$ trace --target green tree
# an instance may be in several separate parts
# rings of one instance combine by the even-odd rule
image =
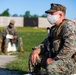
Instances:
[[[20,13],[19,17],[23,17],[22,13],[21,15]]]
[[[6,9],[2,14],[1,12],[0,16],[10,16],[9,11],[9,9]]]
[[[25,18],[30,18],[31,14],[30,16],[30,11],[26,11],[24,15]]]
[[[47,17],[47,14],[44,14],[40,17]]]
[[[11,15],[14,17],[18,17],[18,15],[16,14]]]
[[[32,18],[36,18],[40,17],[36,14],[35,14],[30,17]]]

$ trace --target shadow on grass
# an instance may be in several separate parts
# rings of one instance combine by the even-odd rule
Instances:
[[[0,68],[0,75],[21,75],[29,73],[26,71],[13,70],[10,70],[6,68]]]

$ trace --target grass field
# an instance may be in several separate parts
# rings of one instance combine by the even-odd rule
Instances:
[[[41,43],[44,39],[45,37],[46,39],[47,34],[46,33],[46,29],[45,28],[41,28],[27,27],[22,28],[24,27],[20,28],[22,27],[17,28],[18,30],[19,36],[22,37],[23,41],[23,45],[24,49],[26,52],[24,53],[19,53],[19,52],[15,54],[18,56],[18,60],[14,60],[16,61],[10,63],[6,65],[6,68],[13,70],[17,70],[21,72],[19,73],[24,73],[28,72],[28,62],[29,54],[31,53],[32,49],[32,47],[36,46]]]

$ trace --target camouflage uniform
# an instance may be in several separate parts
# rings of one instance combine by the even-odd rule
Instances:
[[[49,75],[69,75],[74,74],[75,66],[75,62],[73,58],[73,56],[76,52],[76,26],[75,22],[72,21],[67,19],[64,19],[60,25],[59,26],[55,25],[51,27],[50,32],[50,36],[43,41],[38,47],[35,48],[37,48],[41,51],[40,56],[41,60],[42,61],[38,62],[37,63],[34,68],[35,68],[34,71],[37,72],[40,70],[40,67],[44,67],[46,70],[48,74]],[[48,65],[46,65],[46,59],[49,58],[49,55],[47,49],[47,40],[49,40],[50,44],[50,57],[56,61],[54,61],[54,62]],[[61,8],[60,4],[59,7]],[[55,6],[57,5],[52,5]]]
[[[59,34],[58,31],[58,30],[60,27],[57,28],[56,26],[51,30],[52,34],[51,32],[52,37],[51,35],[53,41],[50,43],[54,45],[51,47],[55,49],[54,50],[53,52],[55,53],[55,56],[52,58],[56,60],[55,62],[47,66],[47,70],[50,74],[48,75],[69,75],[73,73],[74,73],[74,68],[75,64],[74,66],[75,62],[72,58],[73,55],[76,51],[76,36],[75,38],[76,34],[76,30],[75,27],[76,29],[76,24],[74,22],[70,21],[63,20],[65,21],[63,21],[64,23],[60,32]]]
[[[0,30],[0,52],[2,52],[2,34]]]
[[[18,33],[16,27],[12,27],[11,29],[10,24],[8,26],[4,28],[2,32],[3,41],[4,47],[3,45],[4,49],[4,52],[7,53],[7,51],[8,43],[11,42],[11,44],[14,43],[17,45],[19,44],[20,48],[20,51],[23,51],[23,45],[22,38],[20,37],[18,37]],[[15,39],[14,40],[6,38],[7,33],[8,34],[13,35]],[[12,23],[13,21],[11,19],[10,23]]]

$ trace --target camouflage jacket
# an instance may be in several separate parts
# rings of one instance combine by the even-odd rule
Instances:
[[[18,33],[16,28],[15,27],[11,28],[8,26],[6,27],[4,27],[2,31],[2,37],[5,38],[7,34],[13,35],[16,39],[18,37]]]
[[[37,48],[39,48],[41,51],[42,52],[45,52],[46,49],[42,49],[42,51],[41,48],[42,47],[46,48],[47,46],[47,41],[49,38],[50,46],[50,50],[52,55],[54,55],[53,58],[55,59],[59,58],[57,59],[70,59],[72,56],[76,51],[76,26],[75,22],[65,19],[64,21],[63,19],[63,21],[59,26],[55,25],[51,27],[50,32],[50,36],[45,39]]]

